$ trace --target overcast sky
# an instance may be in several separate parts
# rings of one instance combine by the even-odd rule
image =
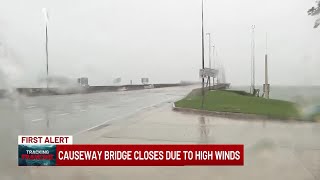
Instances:
[[[148,77],[152,83],[174,83],[183,80],[199,80],[199,69],[201,65],[201,0],[26,0],[0,0],[0,58],[2,78],[17,86],[40,86],[38,79],[45,76],[45,41],[44,20],[42,8],[46,7],[49,12],[49,74],[57,76],[62,76],[68,78],[88,77],[90,85],[110,85],[115,77],[122,77],[122,83],[129,83],[131,79],[135,83],[140,83],[140,77]],[[270,85],[320,85],[320,75],[319,71],[320,63],[320,29],[313,29],[315,18],[307,16],[307,9],[314,5],[314,0],[205,0],[205,32],[212,32],[212,39],[217,48],[215,59],[222,63],[226,70],[226,79],[234,85],[250,85],[251,25],[256,24],[256,84],[263,84],[264,70],[265,33],[268,32],[269,65]],[[208,43],[206,39],[206,67],[208,64]]]

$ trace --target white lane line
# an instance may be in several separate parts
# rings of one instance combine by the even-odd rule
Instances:
[[[33,122],[43,121],[45,119],[40,118],[38,119],[30,120]]]
[[[81,103],[86,101],[83,100],[81,101],[76,101],[71,103]]]
[[[88,110],[82,109],[84,110],[80,110],[80,112],[86,112]]]
[[[35,107],[37,106],[27,106],[26,109],[36,108]]]
[[[70,114],[71,113],[61,113],[63,114],[58,114],[58,116],[62,116]]]

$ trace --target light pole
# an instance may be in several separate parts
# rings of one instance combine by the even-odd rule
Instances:
[[[212,47],[212,61],[213,61],[213,69],[215,69],[215,60],[214,59],[215,58],[215,45],[210,46]],[[213,77],[213,84],[212,84],[214,86],[214,77]],[[210,68],[211,68],[211,62],[210,62]],[[210,61],[211,61],[211,60]]]
[[[215,45],[210,46],[212,47],[212,57],[213,65],[213,69],[215,69],[215,58],[214,60],[215,56]],[[210,63],[210,69],[211,67],[211,61]]]
[[[45,46],[46,50],[46,72],[47,76],[46,78],[47,90],[49,86],[48,79],[49,73],[48,58],[48,13],[46,9],[47,8],[43,8],[42,10],[44,14],[45,22],[45,44],[46,48]]]
[[[205,66],[204,68],[204,23],[203,25],[204,17],[204,0],[202,0],[202,68],[204,71]],[[204,98],[204,87],[205,81],[204,76],[202,76],[202,95]],[[202,103],[202,109],[203,107],[203,101]]]
[[[209,68],[211,68],[211,33],[206,33],[206,36],[207,34],[209,41],[208,39],[209,43],[208,41],[209,47]]]
[[[251,89],[253,94],[255,95],[255,39],[254,35],[255,25],[252,25],[252,40],[251,55]]]
[[[264,97],[267,99],[269,99],[270,86],[268,82],[268,50],[267,46],[268,48],[267,43],[267,32],[266,35],[266,45],[265,49],[266,47],[265,52],[265,82],[263,90],[264,88]]]
[[[209,40],[208,44],[209,43],[208,47],[209,49],[208,53],[209,63],[209,67],[211,70],[211,34],[210,33],[206,33],[207,37],[208,35],[208,42]],[[208,76],[209,86],[209,90],[210,88],[211,82],[211,78],[209,77]]]

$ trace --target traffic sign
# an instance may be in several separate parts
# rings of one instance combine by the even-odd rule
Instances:
[[[204,77],[216,77],[219,71],[217,69],[205,68],[204,69],[200,69],[199,74],[201,78]]]

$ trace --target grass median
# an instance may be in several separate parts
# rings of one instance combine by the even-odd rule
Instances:
[[[299,119],[300,117],[299,112],[295,104],[291,102],[279,100],[270,99],[266,99],[259,97],[252,96],[252,95],[243,91],[236,91],[223,90],[219,91],[206,91],[204,101],[203,111],[204,110],[220,112],[229,112],[236,113],[253,114],[266,116],[271,118],[292,119]],[[202,100],[201,89],[196,89],[191,92],[188,96],[181,100],[176,102],[175,105],[176,107],[185,108],[198,109],[202,109]]]

